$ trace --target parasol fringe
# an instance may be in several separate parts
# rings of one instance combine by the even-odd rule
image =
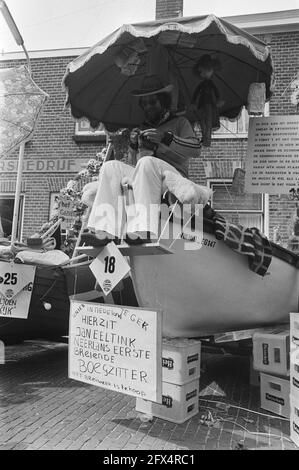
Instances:
[[[80,111],[77,116],[77,111],[72,103],[72,98],[70,94],[72,79],[71,75],[86,65],[92,57],[103,54],[110,48],[114,47],[117,49],[120,38],[125,34],[131,35],[130,41],[140,38],[144,40],[157,37],[160,33],[174,31],[178,33],[178,37],[182,33],[190,37],[207,30],[212,24],[223,37],[223,41],[230,44],[239,45],[245,48],[254,58],[262,63],[267,62],[266,67],[270,68],[268,75],[269,84],[268,85],[269,95],[266,99],[268,102],[273,91],[275,82],[273,64],[269,46],[255,37],[245,31],[214,15],[212,14],[206,16],[192,17],[184,17],[169,19],[165,19],[135,24],[125,24],[105,38],[87,50],[81,55],[68,64],[62,80],[62,86],[66,94],[65,104],[64,108],[70,108],[71,115],[76,119],[83,117],[90,121],[90,117]],[[121,121],[113,124],[116,128],[127,126]],[[101,122],[110,123],[101,118]],[[238,118],[230,118],[235,121]],[[68,80],[70,81],[69,87]]]
[[[84,53],[70,63],[68,64],[66,72],[63,78],[63,85],[66,90],[65,80],[68,75],[74,72],[83,66],[96,54],[102,54],[110,47],[115,44],[122,34],[126,32],[136,38],[140,37],[145,38],[150,38],[159,34],[160,33],[169,29],[169,24],[175,24],[177,31],[181,33],[194,34],[202,32],[210,26],[214,21],[218,28],[225,36],[228,42],[232,44],[241,44],[250,49],[250,50],[255,57],[263,62],[266,61],[270,54],[270,47],[266,45],[261,41],[256,38],[253,38],[265,47],[264,52],[258,51],[248,39],[237,35],[233,35],[229,33],[228,29],[224,28],[223,23],[229,25],[225,20],[221,20],[213,14],[206,17],[198,26],[192,28],[183,24],[181,24],[187,20],[196,19],[196,17],[190,17],[186,18],[182,17],[167,21],[164,20],[163,23],[156,28],[148,31],[142,29],[142,26],[147,25],[151,26],[151,23],[125,24],[95,45],[90,48]],[[198,17],[199,20],[204,17]],[[249,33],[246,34],[250,37]]]

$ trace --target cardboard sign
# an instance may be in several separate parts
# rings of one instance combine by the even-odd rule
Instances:
[[[0,262],[0,316],[2,317],[19,318],[26,319],[28,316],[29,307],[32,293],[34,279],[36,267],[34,266],[24,265],[12,263]]]
[[[9,299],[13,298],[16,294],[20,292],[24,287],[34,280],[35,268],[31,266],[26,266],[14,263],[0,262],[0,294],[4,296]]]
[[[61,229],[64,230],[69,230],[73,226],[74,220],[74,210],[76,206],[74,201],[73,201],[69,199],[62,199],[61,202],[59,209],[59,216],[63,217],[64,219],[61,224]]]
[[[74,222],[75,214],[74,210],[76,206],[75,202],[69,198],[65,197],[65,198],[60,197],[57,193],[52,193],[50,199],[50,219],[58,214],[60,218],[63,217],[60,228],[63,230],[68,230],[72,228]]]
[[[32,292],[35,273],[35,266],[28,266],[12,263],[0,262],[0,316],[6,317],[27,319]]]
[[[107,296],[114,288],[124,277],[130,270],[130,266],[125,259],[118,249],[114,242],[112,242],[107,245],[103,249],[90,265],[90,268],[97,280],[105,295]]]
[[[162,313],[145,309],[71,300],[69,331],[69,378],[93,385],[161,403],[162,373],[161,349],[162,337]]]
[[[248,142],[247,153],[245,164],[245,191],[249,193],[290,194],[299,191],[299,115],[291,115],[289,116],[278,116],[251,118],[249,122]]]

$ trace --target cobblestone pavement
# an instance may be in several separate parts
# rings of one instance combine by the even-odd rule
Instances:
[[[249,357],[224,354],[204,354],[202,360],[202,373],[200,381],[199,413],[184,423],[177,424],[158,418],[147,420],[135,410],[135,398],[122,394],[79,382],[68,378],[67,344],[41,341],[27,341],[20,344],[6,347],[6,360],[4,365],[0,365],[0,450],[149,450],[256,450],[299,450],[289,438],[289,421],[276,415],[272,415],[259,407],[259,387],[249,387]]]

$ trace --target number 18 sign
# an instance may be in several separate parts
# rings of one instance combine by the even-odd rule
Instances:
[[[107,296],[113,289],[124,277],[130,270],[130,266],[125,259],[118,249],[114,242],[112,242],[107,245],[103,249],[90,265],[90,268],[97,280],[105,295]]]

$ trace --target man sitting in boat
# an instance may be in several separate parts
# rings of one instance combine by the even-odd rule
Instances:
[[[136,158],[137,163],[135,167],[117,160],[105,162],[101,169],[95,198],[88,222],[89,233],[82,234],[82,241],[99,246],[107,243],[112,239],[122,238],[126,233],[125,240],[129,243],[141,243],[158,238],[160,198],[168,188],[165,183],[165,172],[184,178],[188,177],[188,167],[189,159],[199,157],[201,145],[199,140],[196,136],[189,121],[182,115],[177,115],[171,112],[171,93],[173,88],[171,84],[164,85],[157,75],[145,77],[141,89],[134,91],[133,95],[139,98],[139,103],[144,112],[145,120],[138,130],[134,129],[131,133],[130,143],[131,151],[131,163]],[[123,193],[123,184],[129,181],[132,185],[135,205],[125,208]]]

